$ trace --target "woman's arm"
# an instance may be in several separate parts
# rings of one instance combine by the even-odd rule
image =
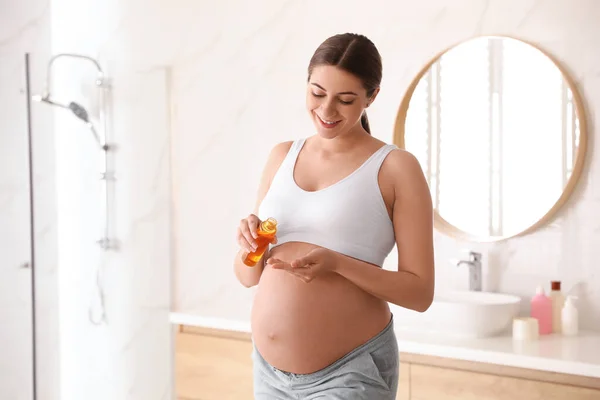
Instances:
[[[289,141],[278,144],[271,150],[262,174],[258,189],[257,198],[254,211],[254,216],[258,215],[258,209],[261,203],[269,189],[273,178],[286,156],[293,142]],[[264,260],[268,257],[267,253],[255,266],[251,267],[246,266],[243,262],[243,258],[249,252],[243,248],[236,253],[234,260],[234,271],[237,278],[245,287],[251,287],[257,285],[260,279],[264,266]]]
[[[385,176],[393,180],[394,196],[392,219],[398,252],[398,271],[391,271],[368,265],[361,261],[334,252],[333,270],[363,289],[377,297],[400,306],[421,312],[426,311],[432,303],[434,290],[433,212],[430,191],[418,160],[410,153],[402,150],[391,152],[386,159],[382,168],[386,167]]]

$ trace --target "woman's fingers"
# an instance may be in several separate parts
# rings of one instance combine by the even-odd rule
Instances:
[[[282,260],[275,258],[270,258],[266,261],[268,265],[270,265],[276,269],[285,269],[290,268],[291,270],[291,265],[288,263]]]
[[[254,250],[253,246],[249,243],[246,237],[246,235],[243,231],[241,227],[238,227],[236,236],[237,242],[240,248],[248,252],[249,253],[253,251],[255,251]]]
[[[252,215],[249,217],[241,220],[238,228],[237,237],[238,243],[240,247],[250,252],[255,251],[257,246],[256,239],[256,228],[258,225],[258,219]]]
[[[257,230],[260,221],[256,215],[252,214],[250,214],[246,219],[248,227],[249,230],[253,239],[255,239],[258,237]]]
[[[283,270],[295,276],[303,281],[303,282],[308,283],[313,280],[314,277],[310,268],[308,267],[294,267],[289,263],[279,259],[275,258],[269,258],[266,263],[275,269]]]

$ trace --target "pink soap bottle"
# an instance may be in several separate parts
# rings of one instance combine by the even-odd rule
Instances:
[[[540,335],[548,334],[552,333],[552,301],[550,297],[546,296],[544,290],[542,286],[537,287],[536,295],[531,299],[531,317],[538,319],[539,331]]]

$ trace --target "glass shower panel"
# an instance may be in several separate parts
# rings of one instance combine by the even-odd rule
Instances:
[[[4,54],[0,53],[0,325],[0,399],[29,400],[34,399],[33,352],[32,274],[31,239],[29,155],[29,118],[28,111],[27,68],[26,55]]]

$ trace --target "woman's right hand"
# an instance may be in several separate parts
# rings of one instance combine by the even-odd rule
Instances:
[[[257,232],[258,227],[261,222],[257,216],[251,213],[249,216],[241,220],[237,230],[236,236],[239,247],[249,253],[255,251],[257,246],[256,238],[258,237]]]
[[[249,253],[255,251],[257,247],[257,243],[256,239],[258,238],[257,230],[261,222],[259,218],[254,214],[250,214],[249,216],[241,220],[237,230],[236,238],[240,248]],[[277,243],[277,238],[275,235],[271,241],[273,244]]]

